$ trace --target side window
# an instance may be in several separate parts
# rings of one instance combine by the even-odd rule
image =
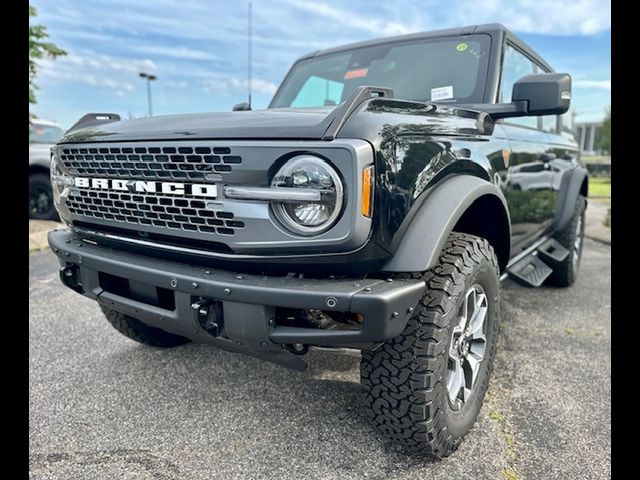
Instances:
[[[536,72],[534,63],[521,53],[509,45],[507,45],[504,54],[500,93],[500,102],[507,103],[511,101],[512,90],[514,83],[522,77]],[[505,119],[505,123],[514,124],[525,126],[532,128],[538,128],[538,121],[537,117],[521,117]]]
[[[315,76],[310,76],[299,91],[295,98],[291,103],[291,107],[305,107],[321,105],[336,105],[341,102],[341,98],[344,85],[340,82],[335,81]]]

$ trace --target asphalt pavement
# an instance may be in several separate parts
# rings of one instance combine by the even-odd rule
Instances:
[[[501,338],[492,382],[477,424],[456,453],[441,462],[405,455],[387,444],[365,421],[361,405],[357,358],[324,352],[311,352],[311,369],[302,373],[203,345],[191,344],[169,350],[157,350],[134,343],[110,328],[95,303],[61,286],[57,274],[57,262],[49,250],[30,254],[30,403],[29,436],[30,478],[35,479],[307,479],[571,479],[610,479],[610,349],[611,343],[610,246],[586,239],[582,270],[577,284],[570,289],[524,288],[508,280],[503,283]]]

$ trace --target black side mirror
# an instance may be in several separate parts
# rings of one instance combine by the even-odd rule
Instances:
[[[242,102],[235,105],[234,104],[233,111],[247,111],[251,110],[251,107],[248,102]]]
[[[555,115],[563,114],[569,109],[571,97],[571,76],[565,73],[544,73],[542,74],[532,74],[521,78],[513,85],[512,96],[512,102],[517,102],[522,101],[527,102],[527,116]]]
[[[543,73],[527,75],[521,78],[513,85],[511,103],[471,105],[472,108],[476,108],[489,114],[492,119],[496,120],[502,118],[530,116],[555,115],[566,113],[569,109],[571,97],[571,78],[569,74],[563,73]]]

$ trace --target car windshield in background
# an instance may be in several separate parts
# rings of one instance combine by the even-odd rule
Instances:
[[[33,123],[29,125],[29,143],[39,143],[52,144],[56,143],[60,140],[64,133],[61,128],[56,126]]]
[[[490,36],[481,34],[462,36],[425,39],[365,47],[303,60],[295,65],[272,102],[269,108],[334,106],[342,102],[352,94],[357,87],[364,85],[393,88],[395,98],[407,100],[461,103],[481,103],[486,78],[490,44]]]

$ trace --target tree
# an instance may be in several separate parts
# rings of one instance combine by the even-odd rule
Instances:
[[[44,58],[49,58],[54,59],[60,56],[66,55],[65,51],[57,46],[53,43],[46,41],[49,37],[45,26],[41,25],[29,25],[29,104],[36,104],[36,97],[35,92],[38,88],[35,83],[35,79],[38,67],[37,60]],[[38,14],[35,8],[29,5],[29,18],[34,17]]]
[[[601,127],[597,129],[595,141],[595,148],[604,152],[609,155],[611,154],[611,107],[607,108],[605,118]]]

